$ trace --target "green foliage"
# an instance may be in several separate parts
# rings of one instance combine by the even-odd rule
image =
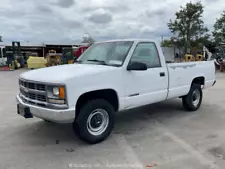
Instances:
[[[184,43],[182,40],[176,37],[173,37],[167,40],[163,40],[165,41],[161,42],[161,46],[164,47],[173,47],[182,48]]]
[[[165,40],[161,42],[161,46],[164,47],[172,47],[173,45],[171,40]]]
[[[187,3],[185,7],[181,7],[179,11],[175,13],[176,17],[175,21],[170,20],[168,24],[168,26],[170,30],[175,36],[173,39],[179,47],[182,45],[185,47],[185,51],[186,53],[187,49],[193,46],[193,42],[198,43],[203,42],[210,37],[209,36],[208,33],[207,35],[208,30],[204,25],[204,23],[202,19],[203,9],[203,5],[199,2],[195,3],[189,2],[191,3]]]
[[[212,41],[210,39],[210,35],[208,34],[204,35],[203,36],[198,38],[199,39],[195,39],[190,41],[191,47],[199,48],[200,49],[204,46],[206,46],[212,43]]]
[[[220,18],[216,20],[215,25],[214,23],[214,28],[213,35],[214,39],[217,44],[224,43],[225,43],[225,12],[224,10]]]

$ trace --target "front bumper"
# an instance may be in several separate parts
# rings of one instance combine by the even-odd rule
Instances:
[[[30,108],[30,112],[33,116],[46,120],[58,123],[72,123],[74,121],[75,117],[75,107],[70,108],[61,110],[51,109],[41,107],[24,103],[21,98],[17,94],[16,99],[18,104],[22,104],[23,106],[28,107]]]

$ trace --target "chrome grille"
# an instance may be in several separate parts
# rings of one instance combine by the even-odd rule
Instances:
[[[27,81],[23,79],[21,79],[19,80],[20,92],[20,96],[22,100],[26,103],[32,104],[44,107],[47,105],[46,90],[46,86],[43,84],[39,84],[41,83]]]

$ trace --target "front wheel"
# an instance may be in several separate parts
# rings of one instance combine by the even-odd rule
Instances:
[[[92,100],[87,102],[81,109],[78,115],[78,116],[74,122],[74,130],[80,139],[89,143],[92,144],[98,143],[106,139],[110,134],[114,126],[114,109],[112,105],[105,100],[101,99],[95,99],[97,100]]]
[[[198,109],[201,105],[203,96],[202,92],[201,85],[197,84],[193,84],[191,87],[191,88],[188,94],[182,98],[183,106],[186,110],[190,111],[194,111]]]

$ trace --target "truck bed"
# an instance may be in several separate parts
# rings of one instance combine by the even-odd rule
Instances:
[[[204,78],[205,84],[204,83],[204,88],[208,88],[208,87],[212,86],[215,80],[215,70],[214,61],[201,61],[197,62],[192,62],[172,63],[167,63],[168,75],[169,82],[168,85],[168,94],[167,99],[174,98],[182,95],[186,95],[189,91],[192,82],[196,77],[200,77]]]

